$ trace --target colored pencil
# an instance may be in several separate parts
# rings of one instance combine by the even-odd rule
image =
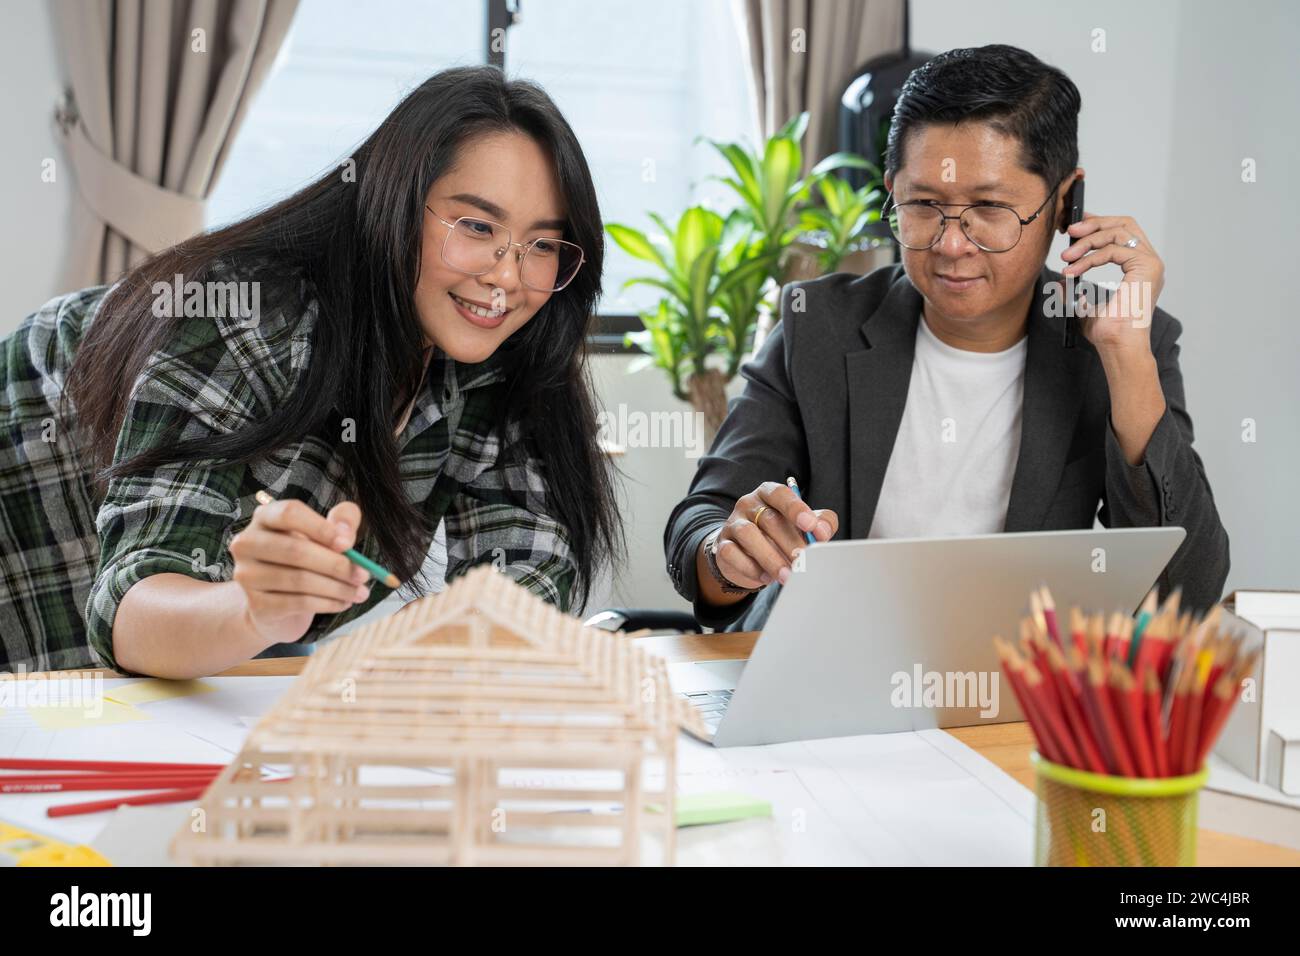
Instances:
[[[0,774],[0,787],[23,784],[95,782],[108,785],[123,780],[131,780],[143,778],[175,779],[184,781],[216,779],[218,771],[194,771],[188,772],[93,773],[62,773]]]
[[[132,796],[61,805],[49,807],[46,812],[48,817],[61,817],[86,814],[116,809],[121,806],[134,806],[172,803],[200,799],[207,787],[188,787]]]
[[[1077,607],[1071,606],[1069,613],[1071,639],[1074,647],[1078,649],[1080,654],[1087,654],[1087,643],[1085,633],[1085,627],[1083,614]]]
[[[1136,616],[1058,608],[1046,583],[1030,591],[1027,614],[1019,620],[1019,644],[995,639],[1000,661],[1034,735],[1036,746],[1047,759],[1094,773],[1146,778],[1187,775],[1201,769],[1231,712],[1241,682],[1255,665],[1259,653],[1244,654],[1241,635],[1231,635],[1218,627],[1221,611],[1217,606],[1201,617],[1180,608],[1181,590],[1175,587],[1162,605],[1156,603],[1156,590],[1148,594]]]
[[[1107,689],[1101,663],[1094,660],[1089,662],[1088,669],[1089,686],[1095,698],[1106,738],[1118,764],[1120,774],[1127,777],[1136,777],[1138,772],[1119,723],[1119,718]]]
[[[1147,732],[1143,712],[1143,701],[1136,682],[1126,665],[1119,662],[1110,674],[1110,695],[1117,712],[1131,752],[1135,759],[1139,773],[1143,777],[1150,778],[1156,775],[1152,743]]]
[[[350,548],[341,553],[351,562],[367,571],[373,578],[391,589],[396,589],[401,586],[398,577],[379,564],[354,549]],[[263,490],[255,492],[255,499],[262,504],[269,504],[275,500],[271,495]]]
[[[1145,714],[1147,735],[1156,771],[1157,777],[1168,777],[1170,773],[1166,751],[1163,745],[1163,725],[1161,717],[1161,702],[1159,680],[1155,672],[1148,669],[1145,676]]]
[[[215,777],[142,776],[134,777],[103,775],[101,779],[90,779],[17,783],[0,782],[0,794],[11,793],[46,793],[89,790],[139,790],[168,789],[189,785],[209,785]]]
[[[116,761],[76,760],[33,758],[0,758],[0,770],[59,770],[93,772],[145,771],[154,772],[210,771],[218,772],[225,768],[225,764]]]
[[[799,500],[802,500],[802,495],[796,480],[792,475],[785,480],[787,485]],[[807,544],[812,544],[816,543],[816,539],[811,531],[804,532]]]
[[[1040,599],[1048,633],[1056,643],[1058,648],[1064,649],[1064,644],[1058,629],[1058,620],[1054,601],[1047,586],[1043,583],[1040,587]]]

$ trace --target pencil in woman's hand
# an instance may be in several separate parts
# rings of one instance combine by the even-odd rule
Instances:
[[[354,549],[350,548],[341,553],[354,564],[364,569],[375,579],[391,589],[397,589],[400,585],[399,579],[391,572]],[[255,493],[256,500],[261,504],[268,504],[276,500],[264,490],[260,490]]]

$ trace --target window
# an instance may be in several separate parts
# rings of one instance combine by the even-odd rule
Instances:
[[[693,202],[731,209],[729,189],[707,177],[726,173],[726,165],[709,145],[692,143],[698,134],[721,140],[757,139],[740,35],[728,0],[603,0],[524,0],[517,22],[509,28],[504,51],[507,76],[534,80],[545,88],[568,118],[587,154],[605,220],[653,230],[647,211],[657,212],[671,223]],[[342,160],[364,139],[409,89],[442,68],[485,62],[489,5],[455,0],[380,0],[360,8],[343,0],[303,0],[277,63],[248,112],[209,204],[209,225],[226,224],[292,192]],[[655,290],[636,286],[622,292],[624,280],[645,270],[610,241],[607,251],[601,314],[628,314],[653,305]]]
[[[442,68],[483,62],[486,30],[484,4],[454,0],[377,0],[359,6],[350,0],[302,0],[276,62],[254,100],[237,135],[208,206],[208,226],[220,226],[236,220],[299,189],[344,159],[363,141],[411,88]]]

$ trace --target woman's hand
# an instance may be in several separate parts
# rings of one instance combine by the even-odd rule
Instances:
[[[783,483],[765,482],[752,492],[740,497],[718,536],[715,551],[718,569],[734,585],[755,590],[776,580],[784,584],[789,580],[793,559],[807,543],[803,532],[812,532],[817,541],[828,541],[838,531],[838,516],[829,509],[814,510]]]
[[[301,501],[288,499],[258,505],[248,526],[230,540],[230,551],[235,560],[233,577],[246,593],[248,626],[273,643],[290,643],[305,635],[315,613],[340,613],[369,597],[368,574],[341,554],[353,545],[361,516],[357,504],[342,501],[323,517]]]

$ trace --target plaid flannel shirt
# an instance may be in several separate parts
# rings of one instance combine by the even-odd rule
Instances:
[[[232,579],[228,540],[249,522],[259,488],[279,498],[298,498],[323,514],[342,499],[340,446],[350,421],[337,410],[318,431],[245,465],[206,460],[166,465],[144,474],[112,480],[98,501],[77,446],[86,443],[73,412],[65,424],[55,412],[68,366],[109,287],[100,286],[56,297],[30,316],[4,341],[0,371],[0,539],[0,669],[63,669],[98,665],[116,668],[111,634],[115,613],[127,589],[149,575],[171,571],[213,583]],[[448,579],[479,563],[490,562],[566,612],[576,572],[566,530],[547,514],[547,486],[532,455],[501,461],[502,440],[493,423],[501,374],[492,361],[468,366],[436,353],[398,441],[404,490],[435,526],[445,521]],[[266,416],[287,397],[308,365],[317,304],[305,280],[259,281],[261,303],[255,320],[204,314],[174,320],[175,330],[134,383],[114,455],[115,462],[175,441],[229,434]],[[369,599],[342,613],[317,615],[303,641],[313,641],[360,615],[392,592],[375,581]],[[356,548],[385,563],[364,521]],[[513,445],[523,441],[516,422],[505,437]]]

